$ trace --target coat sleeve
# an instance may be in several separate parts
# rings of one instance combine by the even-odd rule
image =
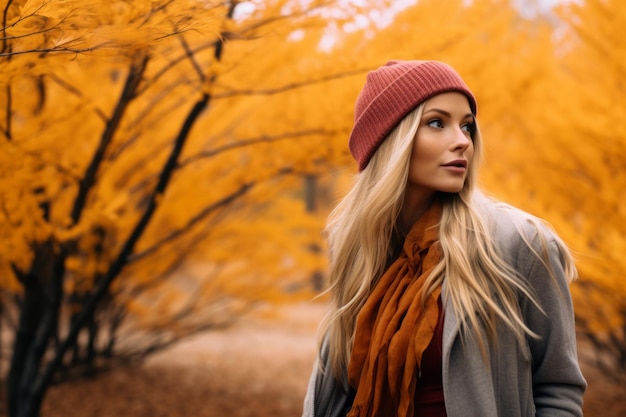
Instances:
[[[525,250],[520,250],[522,256],[518,258],[518,271],[523,271],[538,305],[527,299],[522,305],[526,323],[530,329],[537,334],[537,338],[528,337],[532,361],[532,385],[534,402],[537,417],[582,417],[582,397],[587,385],[579,366],[577,354],[574,312],[571,296],[564,272],[562,259],[559,248],[554,240],[548,234],[547,247],[547,263],[551,269],[551,273],[546,267],[546,263],[524,244]],[[542,250],[541,245],[533,245],[539,254]]]
[[[319,359],[316,359],[312,371],[309,381],[307,391],[304,400],[302,417],[315,417],[314,409],[314,405],[315,391],[317,379],[319,371]]]
[[[331,371],[328,340],[326,336],[320,353],[317,358],[310,378],[307,392],[304,401],[302,417],[345,417],[350,410],[354,399],[355,391],[350,387],[346,387],[334,377]],[[320,363],[324,364],[325,371],[321,370]]]

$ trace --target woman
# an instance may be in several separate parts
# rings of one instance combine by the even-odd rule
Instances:
[[[321,327],[320,357],[312,375],[304,406],[304,416],[474,417],[581,416],[585,381],[578,366],[572,304],[568,286],[577,274],[568,248],[546,224],[524,212],[486,198],[476,188],[478,166],[483,144],[476,120],[477,107],[474,95],[450,66],[437,61],[393,61],[369,74],[355,107],[355,123],[348,143],[360,170],[353,187],[332,213],[327,226],[330,252],[331,308]]]

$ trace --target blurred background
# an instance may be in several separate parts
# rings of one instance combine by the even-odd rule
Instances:
[[[438,59],[454,65],[478,98],[478,117],[487,147],[481,176],[485,191],[549,221],[575,252],[581,278],[571,286],[575,303],[581,363],[590,384],[585,406],[586,415],[626,416],[626,205],[622,202],[626,184],[626,8],[619,0],[399,0],[279,0],[227,1],[201,0],[1,0],[0,35],[0,414],[11,417],[102,416],[298,416],[315,353],[316,327],[325,310],[326,251],[323,230],[326,214],[347,189],[357,169],[346,149],[355,100],[367,72],[392,59]]]

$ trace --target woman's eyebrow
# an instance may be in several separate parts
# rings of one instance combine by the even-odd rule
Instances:
[[[425,114],[432,112],[436,112],[441,114],[449,118],[451,117],[451,114],[448,112],[442,109],[436,108],[430,108],[432,109],[425,110],[424,113]],[[472,120],[474,117],[472,113],[468,113],[462,117],[465,118],[470,118],[471,116]]]
[[[432,108],[425,111],[424,110],[424,114],[432,112],[436,112],[451,118],[451,114],[448,112],[444,110],[436,108]]]

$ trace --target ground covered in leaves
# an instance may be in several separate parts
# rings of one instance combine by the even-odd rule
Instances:
[[[302,304],[280,309],[276,314],[247,317],[231,328],[199,335],[153,357],[140,367],[116,370],[91,380],[73,382],[54,387],[48,392],[41,417],[189,417],[292,417],[300,415],[303,397],[315,352],[315,332],[324,307],[316,304]],[[626,416],[626,390],[604,380],[599,372],[585,368],[590,387],[585,400],[585,416],[618,417]]]

